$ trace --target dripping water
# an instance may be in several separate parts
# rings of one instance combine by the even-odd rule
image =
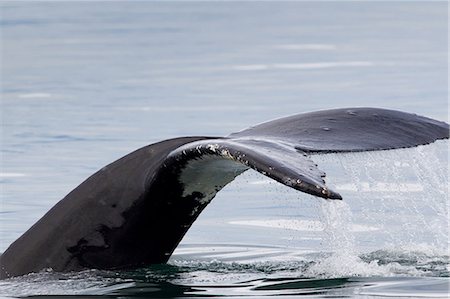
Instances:
[[[318,163],[320,168],[327,171],[327,182],[329,186],[343,195],[344,201],[318,201],[318,211],[324,226],[323,242],[324,250],[330,252],[331,256],[321,261],[309,270],[315,270],[314,274],[330,275],[396,275],[400,274],[413,275],[428,275],[449,276],[449,233],[448,168],[448,141],[441,141],[431,145],[408,149],[402,149],[389,151],[326,155],[313,157]],[[364,224],[374,229],[363,233],[350,229],[359,224]]]

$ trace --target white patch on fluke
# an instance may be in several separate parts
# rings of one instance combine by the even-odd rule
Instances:
[[[203,194],[203,197],[196,199],[202,204],[207,203],[214,197],[216,193],[237,176],[249,168],[244,165],[231,159],[225,159],[221,156],[209,155],[205,155],[198,159],[190,160],[180,174],[179,179],[184,187],[182,196],[186,197],[198,192],[199,193]],[[214,145],[207,145],[215,149]],[[228,156],[226,152],[224,156]]]

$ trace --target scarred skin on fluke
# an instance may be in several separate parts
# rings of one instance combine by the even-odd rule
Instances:
[[[348,152],[382,150],[411,147],[449,138],[449,125],[443,122],[403,112],[371,108],[353,108],[321,111],[290,116],[264,123],[225,137],[185,137],[167,140],[144,147],[133,152],[101,169],[68,194],[7,249],[0,258],[0,278],[7,278],[51,268],[55,271],[75,271],[88,268],[105,269],[135,268],[157,263],[165,263],[194,221],[217,193],[237,176],[248,169],[253,169],[273,179],[297,190],[328,199],[341,199],[340,195],[326,187],[324,179],[325,175],[308,157],[317,154],[335,152]]]

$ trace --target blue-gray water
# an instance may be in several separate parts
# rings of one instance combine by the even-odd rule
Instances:
[[[99,168],[140,147],[167,138],[190,135],[226,135],[263,121],[296,113],[337,107],[370,106],[402,110],[448,121],[447,2],[227,2],[22,2],[4,1],[0,3],[1,63],[1,166],[0,253],[61,198]],[[387,152],[320,156],[313,158],[328,175],[327,182],[344,196],[344,202],[327,202],[289,189],[253,172],[244,174],[218,194],[184,238],[168,265],[126,272],[91,271],[63,274],[46,271],[0,282],[0,296],[64,295],[112,297],[169,297],[220,296],[240,298],[280,295],[291,297],[447,297],[449,290],[448,140],[433,145]]]

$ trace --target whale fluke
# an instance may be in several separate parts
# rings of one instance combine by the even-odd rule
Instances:
[[[286,117],[267,122],[230,135],[229,138],[243,138],[271,140],[287,143],[302,151],[313,153],[336,152],[349,152],[383,150],[411,147],[428,144],[437,140],[449,138],[449,127],[447,123],[417,115],[398,111],[375,108],[348,108],[342,109],[325,110]]]
[[[220,190],[237,176],[248,169],[253,169],[281,183],[300,191],[328,199],[341,199],[340,195],[326,186],[324,179],[325,175],[309,157],[314,155],[332,152],[344,152],[382,150],[411,147],[449,138],[449,128],[448,124],[417,115],[396,111],[372,108],[352,108],[329,110],[295,115],[261,124],[226,137],[184,137],[167,140],[141,148],[106,166],[90,177],[59,202],[6,250],[0,258],[0,278],[6,278],[51,268],[55,271],[73,271],[87,268],[108,269],[134,268],[156,263],[165,263],[197,217]]]

